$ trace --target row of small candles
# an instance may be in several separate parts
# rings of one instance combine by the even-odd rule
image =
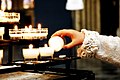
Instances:
[[[0,11],[0,22],[19,22],[20,18],[20,13],[12,12],[5,12],[1,10]]]
[[[29,27],[25,26],[24,30],[25,28],[25,30],[29,30],[29,31],[35,28],[32,27],[32,25],[29,25]],[[42,26],[39,22],[37,28],[38,26],[38,30],[41,30]],[[16,25],[14,26],[14,30],[18,31],[16,30],[18,30],[18,26]]]
[[[9,29],[9,34],[11,39],[36,39],[47,38],[48,32],[48,28],[42,28],[40,23],[39,23],[37,28],[33,28],[32,25],[29,25],[29,28],[28,26],[24,26],[26,27],[24,28],[19,29],[17,25],[14,26],[14,29]]]
[[[54,52],[58,52],[59,51],[63,48],[64,44],[64,40],[60,37],[56,36],[52,37],[51,37],[48,42],[48,44],[44,44],[44,46],[43,47],[35,48],[34,49],[33,44],[29,44],[28,48],[23,48],[22,51],[23,56],[25,60],[27,59],[31,60],[30,59],[32,60],[33,59],[38,59],[39,54],[41,58],[42,57],[46,57],[48,56],[52,58],[53,58]],[[0,50],[0,64],[2,64],[3,54],[3,50]],[[67,57],[66,56],[66,55],[60,55],[59,58]]]
[[[34,48],[33,47],[32,43],[31,45],[30,43],[29,48],[23,48],[22,52],[23,52],[24,61],[25,60],[29,59],[28,60],[32,59],[30,60],[34,59],[38,59],[39,54],[40,56],[41,57],[45,57],[49,56],[49,57],[53,58],[54,50],[52,47],[48,47],[47,43],[46,45],[45,43],[44,47]],[[2,64],[3,54],[3,50],[0,50],[0,66]]]
[[[45,44],[44,47],[34,48],[33,47],[33,46],[34,45],[30,44],[28,49],[24,48],[23,49],[23,55],[24,59],[37,59],[40,54],[40,57],[45,57],[49,56],[49,57],[53,58],[54,50],[53,48],[47,46],[49,45]]]
[[[55,37],[51,37],[48,41],[48,45],[46,44],[44,44],[44,47],[35,48],[34,49],[32,44],[29,45],[29,49],[23,48],[23,55],[25,59],[29,59],[36,58],[37,60],[37,58],[40,53],[40,57],[44,56],[42,57],[51,56],[52,59],[53,57],[54,52],[58,52],[59,51],[63,48],[64,44],[64,41],[61,37],[57,36],[53,36]]]

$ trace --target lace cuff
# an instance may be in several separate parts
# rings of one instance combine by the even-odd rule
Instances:
[[[85,33],[85,38],[83,42],[83,43],[80,48],[82,50],[78,51],[78,55],[76,56],[83,58],[83,57],[87,58],[91,58],[94,57],[98,50],[99,49],[98,46],[99,40],[98,42],[97,35],[98,37],[99,33],[94,31],[89,31],[85,29],[82,29],[81,32],[84,33]]]

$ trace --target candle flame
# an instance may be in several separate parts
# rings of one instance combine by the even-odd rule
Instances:
[[[17,30],[18,28],[17,24],[16,26],[15,24],[14,29]]]
[[[29,46],[29,49],[32,49],[33,47],[33,45],[31,43]]]
[[[28,29],[27,25],[26,27],[25,25],[25,29]]]
[[[41,29],[41,25],[42,24],[38,23],[38,29]]]
[[[29,29],[32,30],[32,25],[29,25]]]
[[[48,47],[48,45],[46,44],[44,44],[44,47]]]

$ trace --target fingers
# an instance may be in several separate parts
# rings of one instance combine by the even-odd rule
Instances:
[[[51,37],[56,36],[60,36],[60,37],[64,35],[65,33],[66,32],[62,30],[58,30],[60,31],[56,31],[54,34],[53,33]]]
[[[80,32],[75,30],[69,29],[65,29],[57,31],[50,37],[57,36],[58,36],[64,39],[64,37],[68,37],[71,38],[72,42],[69,43],[65,45],[64,46],[64,47],[62,48],[67,49],[74,47],[74,46],[82,44],[83,40],[84,40],[84,36],[83,33]]]
[[[64,29],[62,30],[57,31],[50,37],[57,36],[63,37],[66,36],[70,37],[71,35],[71,30],[69,29]]]

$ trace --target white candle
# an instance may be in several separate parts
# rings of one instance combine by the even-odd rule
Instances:
[[[47,46],[47,45],[46,43],[44,47],[39,47],[40,56],[42,57],[43,55],[43,57],[47,56],[51,56],[53,59],[54,49],[52,48]]]
[[[29,26],[29,29],[26,25],[25,28],[23,35],[22,33],[23,39],[28,39],[30,35],[30,33],[29,33],[32,28],[32,26]]]
[[[61,37],[57,36],[53,36],[55,37],[51,37],[48,42],[49,46],[54,49],[55,53],[56,52],[60,51],[63,47],[64,45],[64,41]]]
[[[33,48],[33,45],[31,43],[29,46],[29,49],[23,49],[23,57],[26,59],[35,59],[36,58],[37,60],[39,53],[39,48]]]
[[[0,64],[2,64],[3,54],[3,50],[0,50]]]

